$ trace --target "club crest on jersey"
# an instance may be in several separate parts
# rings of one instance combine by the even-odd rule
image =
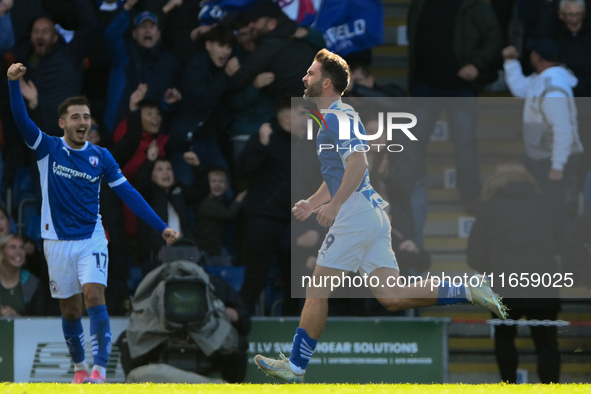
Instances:
[[[96,156],[90,156],[89,159],[90,164],[94,167],[96,167],[99,163],[99,158]]]

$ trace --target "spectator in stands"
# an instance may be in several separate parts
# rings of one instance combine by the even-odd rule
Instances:
[[[127,179],[133,183],[136,178],[142,164],[146,159],[148,150],[156,150],[157,155],[164,156],[165,152],[164,147],[168,137],[161,130],[162,119],[158,105],[145,99],[149,86],[140,83],[129,99],[129,110],[127,118],[120,124],[113,137],[115,143],[111,151]],[[109,247],[111,264],[110,279],[116,279],[121,283],[127,283],[129,262],[136,256],[135,252],[138,248],[130,250],[128,238],[136,235],[137,229],[137,218],[109,187],[101,187],[101,214],[103,222],[109,236]]]
[[[147,84],[149,88],[146,98],[159,105],[161,109],[167,111],[172,104],[180,100],[180,92],[175,88],[181,65],[180,60],[162,48],[160,37],[161,33],[157,16],[149,12],[145,11],[138,14],[133,19],[134,27],[132,34],[133,41],[126,43],[124,34],[130,23],[130,11],[138,0],[127,0],[121,12],[107,27],[104,32],[104,38],[111,61],[111,71],[109,83],[107,105],[105,116],[105,125],[111,134],[115,128],[124,118],[127,112],[127,101],[134,90],[139,84]]]
[[[48,288],[44,286],[40,286],[40,280],[23,267],[26,261],[26,257],[23,238],[19,235],[13,234],[3,235],[0,239],[0,317],[14,317],[32,315],[45,315],[47,298],[45,292]]]
[[[10,10],[13,4],[13,0],[5,0],[0,3],[0,56],[4,55],[4,53],[10,49],[15,43],[14,31],[13,31],[11,15],[10,14]]]
[[[141,166],[146,160],[148,149],[156,150],[158,156],[165,156],[165,146],[168,140],[168,136],[162,129],[163,121],[158,103],[146,99],[150,88],[147,84],[140,84],[130,97],[129,102],[129,110],[127,118],[119,124],[113,138],[115,143],[113,149],[113,156],[120,165],[122,172],[130,182],[134,183]],[[134,236],[136,232],[136,218],[128,207],[124,206],[126,233]],[[171,105],[177,100],[173,97],[165,100]]]
[[[239,155],[250,136],[257,134],[261,125],[269,121],[275,117],[275,106],[274,101],[264,89],[274,81],[275,77],[272,72],[262,72],[255,77],[251,84],[241,90],[235,91],[227,96],[228,102],[234,112],[234,119],[230,126],[230,134],[233,144],[233,153],[235,158]],[[255,44],[249,23],[244,17],[238,16],[233,23],[233,27],[237,32],[236,36],[238,44],[236,51],[236,55],[241,65],[245,63],[252,52],[255,48]]]
[[[527,46],[527,42],[532,39],[539,39],[543,37],[552,37],[555,33],[558,20],[557,9],[557,5],[560,0],[490,0],[490,4],[499,22],[503,38],[503,47],[514,45],[523,49],[523,57],[521,61],[525,76],[533,72],[529,59],[530,52]]]
[[[591,28],[586,17],[586,5],[584,0],[562,0],[559,4],[558,15],[560,20],[554,35],[558,43],[559,49],[559,60],[574,73],[578,80],[577,85],[573,87],[573,93],[575,97],[591,97],[591,41]],[[579,133],[582,145],[586,148],[581,157],[578,174],[580,184],[584,183],[591,166],[591,115],[586,111],[580,111],[578,115]],[[586,184],[591,185],[590,177]],[[586,103],[583,98],[580,103]],[[587,201],[590,192],[587,192]]]
[[[418,126],[413,129],[419,144],[416,173],[419,179],[415,187],[412,201],[414,221],[418,231],[422,232],[426,219],[427,202],[425,157],[430,135],[441,112],[445,110],[449,123],[450,134],[456,149],[456,160],[457,180],[461,200],[465,211],[472,215],[477,209],[480,187],[478,151],[476,137],[476,102],[477,90],[497,78],[496,68],[500,63],[499,52],[502,48],[502,37],[498,22],[489,5],[480,0],[455,0],[448,2],[433,0],[412,0],[408,14],[409,64],[409,84],[411,97],[447,97],[442,100],[416,100],[420,104],[414,113],[419,120]]]
[[[229,256],[222,248],[223,234],[226,223],[235,219],[240,211],[241,204],[246,194],[246,191],[239,193],[233,202],[228,206],[223,202],[222,197],[228,188],[227,173],[225,169],[220,167],[212,167],[207,171],[207,175],[209,184],[209,195],[201,202],[196,210],[196,239],[196,244],[203,253],[204,263],[210,265],[230,265]]]
[[[63,136],[63,130],[59,128],[57,114],[55,110],[65,98],[82,94],[82,82],[83,72],[82,61],[87,54],[98,32],[98,27],[94,10],[90,2],[83,0],[77,0],[72,2],[78,21],[72,40],[67,43],[56,32],[52,18],[48,16],[37,18],[32,25],[30,41],[17,44],[14,48],[13,54],[16,61],[24,64],[28,68],[24,80],[28,82],[32,81],[38,93],[39,119],[33,119],[42,130],[51,136]],[[35,109],[28,99],[29,110]]]
[[[71,0],[70,13],[76,18],[72,26],[75,35],[68,43],[59,35],[54,26],[57,16],[43,11],[40,3],[35,2],[17,2],[11,11],[15,36],[22,28],[19,23],[25,23],[29,30],[30,36],[25,40],[18,41],[11,51],[5,55],[8,63],[21,62],[26,66],[27,72],[21,80],[22,91],[30,117],[47,134],[54,136],[63,136],[63,131],[59,127],[57,114],[55,110],[65,98],[82,94],[83,61],[98,31],[94,9],[87,0]],[[6,152],[12,156],[7,162],[6,174],[8,179],[12,180],[18,167],[29,162],[31,170],[31,180],[39,206],[31,209],[40,209],[41,193],[38,170],[35,159],[25,147],[24,141],[20,137],[11,115],[10,120],[4,123]],[[24,3],[26,8],[30,7],[30,11],[22,8]]]
[[[191,31],[198,26],[198,17],[201,7],[201,2],[197,1],[169,0],[147,0],[144,4],[144,9],[157,15],[162,27],[162,40],[165,47],[173,54],[184,61],[189,59],[196,54],[200,47],[194,44],[191,39]]]
[[[262,125],[258,134],[251,137],[237,159],[237,169],[238,181],[245,179],[248,183],[248,192],[244,204],[247,221],[246,226],[245,259],[244,263],[246,267],[244,284],[241,290],[241,295],[252,314],[254,305],[265,285],[271,261],[276,254],[281,268],[284,287],[284,299],[283,304],[284,312],[292,307],[290,279],[290,203],[291,145],[290,141],[291,119],[291,103],[289,98],[278,103],[277,120]]]
[[[118,127],[114,136],[113,156],[120,166],[123,173],[130,182],[134,182],[141,166],[147,156],[147,149],[156,148],[158,156],[165,156],[165,145],[168,140],[168,136],[162,128],[163,120],[160,109],[157,103],[148,99],[149,85],[143,83],[138,85],[136,90],[130,95],[127,118]]]
[[[509,27],[511,20],[513,19],[515,7],[514,0],[490,0],[491,7],[497,18],[501,30],[503,41],[503,45],[506,46],[510,44],[510,40]]]
[[[205,50],[190,59],[183,72],[181,79],[180,89],[184,99],[172,122],[169,141],[167,145],[177,181],[184,185],[192,184],[192,171],[182,158],[184,153],[191,150],[196,153],[205,169],[215,166],[220,166],[227,169],[228,165],[221,152],[219,142],[222,132],[227,130],[231,119],[229,111],[223,100],[225,94],[228,88],[230,79],[238,70],[240,66],[236,57],[232,57],[232,53],[236,40],[232,30],[225,25],[217,25],[204,35]]]
[[[154,147],[147,149],[147,158],[143,163],[135,183],[138,190],[156,213],[161,217],[167,220],[167,224],[180,233],[182,237],[190,240],[194,239],[194,231],[189,212],[189,206],[197,202],[199,192],[196,188],[184,187],[176,183],[174,175],[170,161],[162,157],[158,157],[158,149]],[[160,249],[167,244],[159,240],[160,235],[144,222],[139,220],[137,233],[138,245],[138,258],[142,265],[142,270],[145,275],[160,264],[159,257]],[[198,157],[190,151],[191,159],[187,159],[194,168],[198,168],[200,164]]]
[[[560,66],[558,61],[559,49],[557,42],[547,38],[531,42],[531,63],[536,72],[528,77],[523,76],[516,48],[511,46],[502,50],[506,80],[512,94],[517,97],[525,97],[525,104],[523,113],[525,154],[524,159],[526,168],[531,172],[548,202],[559,223],[561,235],[565,237],[569,221],[566,208],[566,197],[569,184],[575,173],[583,147],[579,139],[577,121],[577,109],[573,97],[573,88],[577,83],[577,79],[570,70]],[[560,253],[564,258],[564,238],[559,245]]]
[[[369,64],[358,61],[356,62],[349,62],[350,76],[350,83],[347,89],[347,94],[354,97],[404,97],[407,95],[402,88],[394,84],[387,84],[381,85],[376,82]]]
[[[12,225],[10,217],[4,205],[0,205],[0,236],[3,236],[8,234],[11,232],[10,229]]]
[[[25,259],[26,261],[25,268],[41,281],[41,285],[48,288],[49,284],[49,279],[47,265],[43,253],[39,248],[40,244],[40,239],[34,240],[27,237],[23,237],[24,248],[26,256]],[[12,221],[6,209],[3,205],[0,205],[0,238],[16,232],[16,226]],[[56,301],[57,308],[53,314],[60,315],[59,306]]]
[[[561,0],[559,7],[559,18],[562,23],[557,31],[556,37],[559,47],[559,60],[563,63],[574,73],[578,80],[578,84],[573,89],[574,97],[591,97],[591,69],[588,64],[591,64],[591,29],[586,19],[586,8],[585,1],[581,0]]]
[[[557,261],[558,243],[558,231],[557,222],[548,207],[547,202],[540,193],[534,177],[526,171],[523,164],[509,164],[499,166],[493,175],[484,184],[482,198],[484,202],[469,235],[467,251],[467,261],[470,266],[480,272],[503,273],[507,276],[534,272],[542,277],[546,273],[551,275],[561,271]],[[560,305],[558,288],[531,287],[511,288],[505,286],[502,290],[495,279],[495,283],[508,309],[510,319],[518,319],[525,315],[528,319],[549,320],[556,320]],[[560,354],[558,350],[557,326],[531,326],[531,331],[538,359],[538,374],[542,383],[558,383],[560,370]],[[516,373],[518,365],[518,356],[514,341],[517,331],[517,326],[500,325],[495,328],[495,354],[503,382],[516,383]]]
[[[86,60],[83,84],[83,91],[93,109],[93,116],[102,122],[104,120],[107,103],[107,98],[111,65],[111,60],[103,36],[99,35],[90,49]],[[105,0],[94,2],[101,4],[97,6],[97,20],[100,32],[104,32],[107,27],[116,17],[119,13],[119,9],[118,5],[123,2],[120,0]],[[112,143],[111,130],[103,130],[102,127],[100,131],[103,137],[103,143],[110,145]],[[63,2],[66,8],[69,2]]]
[[[15,41],[17,44],[30,40],[31,28],[31,23],[44,14],[43,0],[18,1],[13,1],[13,5],[11,9],[11,17]]]
[[[318,50],[324,47],[324,43],[312,44],[309,39],[294,39],[290,38],[296,33],[297,24],[285,15],[278,4],[268,0],[256,2],[244,16],[250,23],[256,47],[247,60],[233,77],[230,84],[231,90],[237,90],[245,88],[253,82],[258,75],[264,72],[272,72],[274,76],[273,82],[268,86],[267,91],[276,101],[283,97],[300,97],[303,93],[301,75],[305,75],[308,68]]]

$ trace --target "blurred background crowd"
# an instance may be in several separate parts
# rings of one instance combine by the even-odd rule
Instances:
[[[1,0],[0,5],[0,76],[12,62],[22,62],[28,70],[20,85],[32,120],[48,135],[61,136],[56,109],[66,97],[84,94],[90,101],[93,121],[88,140],[110,150],[127,178],[169,226],[182,232],[181,245],[194,252],[193,259],[214,272],[224,266],[239,277],[236,287],[248,314],[298,315],[302,301],[289,297],[291,273],[311,272],[324,233],[313,221],[291,225],[290,209],[294,202],[312,194],[321,181],[314,148],[305,141],[306,113],[290,111],[291,98],[303,95],[302,79],[318,50],[327,46],[348,59],[352,76],[347,97],[399,97],[432,98],[427,106],[420,107],[417,143],[399,155],[370,155],[372,183],[390,204],[393,243],[403,274],[425,271],[432,262],[423,235],[429,209],[427,155],[430,136],[442,111],[447,115],[450,139],[455,144],[457,183],[462,211],[475,216],[481,230],[491,202],[507,185],[483,195],[473,98],[487,96],[589,97],[591,90],[591,37],[584,0],[411,0],[404,30],[399,37],[408,47],[408,74],[400,84],[372,75],[372,47],[382,43],[384,19],[382,1],[349,1],[347,6],[370,14],[379,21],[362,25],[352,12],[344,27],[319,23],[317,1],[288,2],[208,0]],[[1,239],[2,305],[16,279],[23,299],[2,311],[2,316],[59,314],[50,296],[40,234],[40,191],[38,167],[13,122],[6,83],[0,83],[0,235],[21,234]],[[567,192],[576,181],[576,191],[583,191],[591,157],[584,148],[591,140],[591,132],[582,118],[578,124],[559,131],[570,135],[558,148],[558,138],[533,155],[527,145],[522,167],[509,165],[501,171],[530,172],[532,176],[514,178],[527,185],[510,198],[526,198],[530,192],[542,195],[552,211],[547,224],[557,228],[543,244],[549,254],[564,255],[566,238],[572,243],[573,259],[588,265],[584,231],[577,231],[578,239],[566,237],[574,216],[567,213]],[[128,314],[132,295],[145,274],[162,264],[163,239],[139,219],[105,185],[101,189],[101,216],[109,237],[110,263],[107,302],[110,315]],[[373,315],[382,312],[370,301],[336,301],[331,314]],[[468,264],[478,271],[491,257],[477,254],[493,247],[481,245],[490,241],[479,230],[468,248]],[[555,92],[526,91],[532,80],[557,67],[566,70],[564,76],[546,76],[546,84],[559,86]],[[306,180],[298,182],[292,162],[311,164],[302,171]],[[375,34],[361,42],[346,38]],[[25,257],[11,258],[12,249]],[[366,120],[368,131],[376,127]],[[532,245],[522,240],[523,250]]]

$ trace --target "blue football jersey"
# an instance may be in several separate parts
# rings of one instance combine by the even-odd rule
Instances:
[[[104,233],[99,212],[99,196],[101,181],[104,176],[110,187],[118,186],[126,181],[118,165],[108,150],[94,145],[88,142],[79,150],[73,149],[68,146],[63,137],[52,137],[40,132],[37,140],[31,148],[35,151],[39,170],[43,201],[42,205],[41,234],[44,239],[59,240],[77,240],[90,238],[94,233]]]
[[[349,155],[358,151],[366,151],[363,146],[354,149],[357,146],[366,144],[356,136],[353,131],[355,117],[354,109],[349,105],[337,100],[328,108],[331,110],[339,110],[343,112],[348,116],[350,123],[350,139],[342,141],[339,137],[339,124],[337,115],[330,113],[323,114],[328,129],[323,125],[318,134],[316,143],[318,156],[321,166],[322,176],[328,187],[331,197],[334,197],[341,185],[346,166],[346,160]],[[388,205],[373,188],[370,183],[369,172],[366,170],[365,174],[359,186],[356,190],[364,195],[373,208],[378,207],[384,208]],[[359,133],[365,135],[366,133],[361,120],[358,120],[358,129]],[[330,145],[332,148],[327,149]]]

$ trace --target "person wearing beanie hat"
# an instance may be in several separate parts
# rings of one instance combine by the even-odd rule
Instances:
[[[247,21],[252,22],[257,20],[263,17],[275,18],[279,18],[283,13],[281,7],[276,3],[272,1],[264,0],[256,3],[247,11],[244,13],[244,17]]]
[[[536,53],[544,60],[548,62],[555,63],[559,63],[559,46],[557,41],[550,38],[545,37],[540,39],[532,39],[528,40],[526,44],[528,48],[532,53]],[[531,55],[530,58],[531,61]],[[533,60],[532,63],[533,66]]]
[[[125,118],[127,113],[127,100],[140,83],[147,84],[149,88],[146,99],[159,103],[162,111],[167,111],[170,106],[180,101],[180,93],[176,88],[178,75],[180,74],[181,63],[179,59],[162,48],[161,41],[161,30],[159,24],[159,19],[154,13],[147,11],[140,12],[132,20],[130,13],[137,0],[127,0],[121,11],[106,28],[103,35],[105,43],[111,62],[111,68],[104,121],[107,130],[111,134]],[[133,24],[132,37],[133,41],[126,45],[124,35],[131,21]]]
[[[136,28],[140,26],[143,22],[149,21],[157,27],[158,27],[158,17],[154,14],[148,11],[143,11],[135,16],[134,21],[134,25]]]
[[[267,0],[256,2],[243,16],[249,24],[251,31],[251,36],[256,46],[245,62],[236,73],[232,76],[229,87],[233,91],[239,91],[249,86],[260,73],[271,72],[275,75],[273,82],[265,89],[276,102],[284,96],[297,97],[302,96],[301,76],[305,74],[316,53],[323,47],[304,39],[292,39],[296,31],[298,25],[284,14],[278,4]]]

